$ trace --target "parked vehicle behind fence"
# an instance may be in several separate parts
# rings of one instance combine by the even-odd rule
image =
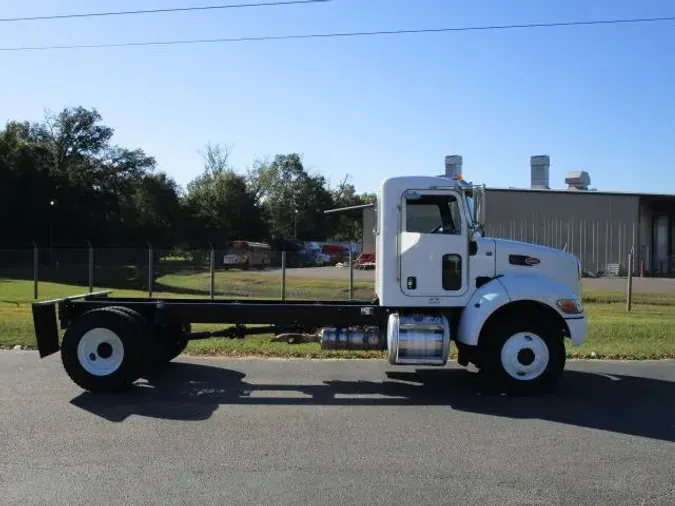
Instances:
[[[256,268],[263,269],[271,265],[271,248],[268,244],[246,241],[236,241],[228,243],[223,260],[223,264],[226,269],[231,268],[239,268],[245,270],[252,268]]]

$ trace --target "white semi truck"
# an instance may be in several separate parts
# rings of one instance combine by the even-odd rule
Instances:
[[[566,339],[577,347],[587,339],[587,320],[581,301],[581,272],[579,260],[568,252],[527,243],[484,237],[481,222],[483,188],[452,177],[409,176],[387,178],[377,190],[375,230],[376,258],[374,300],[327,301],[297,300],[115,298],[104,292],[33,303],[34,326],[41,358],[60,351],[64,368],[71,379],[84,389],[94,392],[122,391],[157,366],[172,360],[184,350],[189,340],[211,337],[241,338],[251,333],[318,333],[323,349],[379,349],[386,352],[391,365],[445,366],[454,342],[460,365],[474,364],[490,386],[510,394],[540,394],[553,390],[564,372]],[[191,323],[228,324],[222,331],[192,333]],[[59,323],[64,335],[59,339]]]

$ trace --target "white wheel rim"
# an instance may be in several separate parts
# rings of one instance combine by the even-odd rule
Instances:
[[[116,334],[107,328],[95,328],[88,331],[83,335],[78,344],[77,353],[79,362],[86,372],[95,376],[106,376],[115,372],[122,364],[124,357],[124,347],[122,342]]]
[[[548,347],[543,339],[539,336],[530,332],[520,332],[510,337],[505,343],[502,348],[501,355],[501,360],[503,368],[512,378],[522,381],[529,381],[535,379],[544,373],[548,365],[550,357]]]

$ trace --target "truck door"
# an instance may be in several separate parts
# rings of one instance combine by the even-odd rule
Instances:
[[[468,288],[468,256],[469,246],[467,224],[460,194],[452,190],[409,190],[403,194],[399,216],[399,236],[398,247],[401,289],[405,295],[413,297],[457,297],[465,294]]]

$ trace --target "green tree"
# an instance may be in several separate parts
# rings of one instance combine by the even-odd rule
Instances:
[[[121,208],[121,222],[131,242],[140,244],[144,241],[150,241],[156,248],[171,248],[184,240],[183,235],[186,229],[180,198],[181,191],[176,182],[164,172],[143,175],[140,183],[122,195]]]
[[[362,217],[361,213],[351,213],[349,216],[342,213],[331,214],[329,225],[330,231],[330,239],[337,241],[359,241],[362,236]],[[335,207],[340,208],[356,206],[373,203],[375,202],[375,194],[371,193],[358,194],[354,186],[348,182],[348,175],[333,191],[333,199]]]
[[[96,244],[137,244],[136,220],[124,221],[124,205],[142,185],[144,178],[155,170],[156,163],[153,157],[146,155],[142,149],[129,149],[112,144],[113,129],[101,123],[102,118],[97,110],[77,107],[64,109],[56,114],[47,113],[45,125],[49,133],[48,140],[54,155],[55,165],[52,178],[55,182],[54,201],[55,232],[62,242],[77,244],[89,239]],[[83,226],[74,228],[67,225],[78,220]]]
[[[229,152],[220,146],[208,144],[203,155],[205,165],[203,173],[188,184],[185,199],[185,204],[194,234],[192,240],[203,245],[210,241],[215,245],[238,239],[249,240],[264,240],[267,235],[266,227],[254,193],[248,187],[245,177],[236,173],[228,164]]]
[[[297,238],[303,240],[324,240],[328,233],[324,211],[332,207],[333,199],[324,177],[319,174],[308,174],[298,153],[291,154],[279,154],[270,162],[257,162],[248,175],[249,188],[262,204],[270,229],[275,233],[287,238]]]
[[[44,140],[46,135],[42,125],[25,122],[9,122],[0,133],[0,218],[3,222],[3,233],[0,241],[5,247],[28,246],[34,241],[41,243],[46,242],[49,232],[46,218],[49,214],[50,203],[53,193],[53,183],[50,178],[54,163],[52,153]]]
[[[128,208],[131,202],[141,205],[142,199],[132,197],[142,188],[147,188],[146,177],[152,174],[156,165],[154,158],[145,154],[142,149],[130,149],[112,144],[113,129],[103,124],[101,116],[96,109],[66,108],[55,114],[47,113],[43,123],[9,122],[0,133],[0,210],[5,220],[12,222],[11,243],[22,245],[31,240],[37,241],[39,245],[64,245],[83,246],[88,239],[97,245],[123,244],[135,240],[137,223],[134,219],[124,223],[124,215],[134,215]],[[148,204],[144,203],[140,213],[159,219],[160,213],[147,213]],[[163,219],[154,228],[166,226]]]

